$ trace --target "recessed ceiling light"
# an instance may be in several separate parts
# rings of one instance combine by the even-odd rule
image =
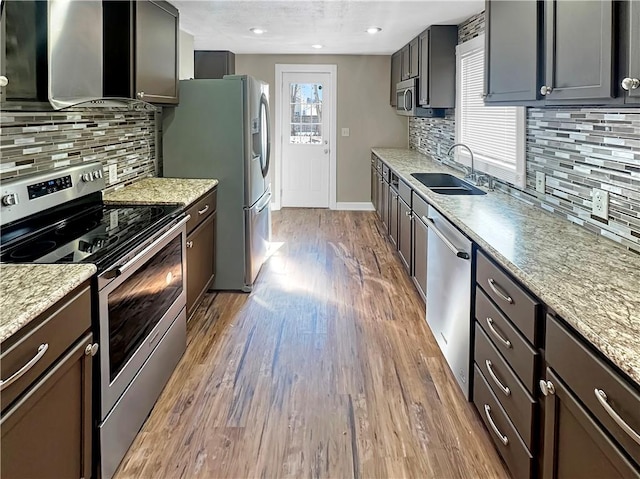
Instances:
[[[254,28],[250,28],[250,31],[254,33],[255,34],[260,35],[266,32],[266,30],[262,28],[256,27],[252,27]]]
[[[366,32],[370,34],[375,34],[381,31],[382,29],[379,27],[371,27],[367,28]]]
[[[316,44],[312,45],[312,48],[316,49],[320,49],[323,48],[323,45],[319,44]]]

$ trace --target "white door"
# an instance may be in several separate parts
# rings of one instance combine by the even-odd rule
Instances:
[[[280,97],[282,104],[281,126],[282,138],[282,207],[312,207],[329,208],[330,173],[331,129],[336,127],[331,125],[331,73],[314,73],[284,72]]]

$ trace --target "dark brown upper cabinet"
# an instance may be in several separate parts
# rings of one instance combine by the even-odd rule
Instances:
[[[613,85],[614,75],[614,7],[613,0],[587,1],[571,1],[545,0],[545,84],[541,86],[540,92],[546,99],[546,104],[561,104],[568,100],[584,100],[588,102],[601,102],[614,97]]]
[[[220,51],[198,50],[194,52],[194,78],[199,79],[221,79],[226,75],[230,75],[235,74],[235,54],[230,51]]]
[[[391,67],[390,90],[390,105],[396,108],[397,104],[397,98],[396,89],[397,83],[401,81],[402,74],[402,62],[401,51],[398,51],[391,56]]]
[[[510,1],[486,1],[485,9],[486,21],[485,46],[485,103],[536,101],[541,98],[540,87],[543,83],[543,36],[542,31],[544,6],[542,1],[529,0],[523,1],[514,0]]]
[[[121,1],[103,0],[104,39],[104,90],[106,96],[115,97],[134,98],[157,104],[174,105],[178,103],[178,54],[179,14],[177,9],[167,2],[156,0]]]
[[[419,81],[418,96],[420,106],[431,108],[455,108],[456,60],[456,51],[458,30],[456,25],[437,25],[429,28],[418,37],[420,54],[419,65]]]
[[[401,80],[405,80],[419,76],[419,40],[417,36],[410,43],[406,45],[400,50],[401,54],[401,63],[402,67],[401,74]]]

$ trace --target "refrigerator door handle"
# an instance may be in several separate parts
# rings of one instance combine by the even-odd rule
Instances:
[[[269,172],[271,148],[271,130],[270,111],[268,101],[266,95],[263,93],[260,100],[261,109],[264,109],[264,117],[261,110],[260,115],[261,119],[265,124],[261,125],[261,131],[266,131],[266,142],[261,142],[261,154],[263,163],[262,166],[262,174],[265,179]]]
[[[265,196],[264,204],[259,206],[257,210],[257,212],[258,214],[262,212],[263,210],[269,206],[271,197],[272,196],[271,192],[268,192]]]

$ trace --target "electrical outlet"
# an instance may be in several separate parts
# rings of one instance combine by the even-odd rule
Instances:
[[[607,191],[594,188],[592,194],[592,214],[597,217],[607,220],[608,219],[609,201],[609,192]]]
[[[536,191],[541,193],[545,193],[546,189],[546,176],[544,172],[536,172]]]
[[[345,137],[349,137],[350,135],[350,129],[348,128],[342,128],[342,136]]]
[[[109,182],[112,183],[112,184],[118,180],[117,166],[116,164],[113,164],[109,165]]]

